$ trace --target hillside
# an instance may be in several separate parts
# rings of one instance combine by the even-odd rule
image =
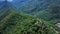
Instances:
[[[52,23],[56,24],[56,23],[60,23],[60,5],[54,5],[50,6],[48,9],[41,11],[40,11],[36,13],[35,14],[36,17],[44,19],[45,20],[53,22]],[[55,22],[55,23],[54,23],[54,22]]]
[[[0,34],[60,34],[60,0],[11,0],[13,1],[9,0],[5,0],[7,1],[0,1]]]
[[[22,12],[30,14],[35,12],[35,13],[40,11],[43,10],[47,9],[50,5],[55,4],[60,4],[60,0],[20,0],[18,1],[16,0],[12,2],[11,3],[13,7],[12,8],[16,10],[19,10],[21,12],[22,10]]]
[[[55,26],[54,30],[55,28],[57,33],[58,30],[60,33],[60,23],[59,25],[60,21],[60,5],[53,5],[51,6],[47,9],[42,11],[37,12],[35,15],[35,16],[44,20],[49,21],[47,22],[53,25],[51,26]],[[49,25],[49,27],[50,27],[50,26]]]
[[[56,28],[53,28],[53,26],[47,22],[43,20],[41,22],[41,19],[36,19],[38,18],[30,16],[27,14],[20,13],[13,11],[15,10],[7,9],[9,10],[5,10],[7,11],[3,13],[4,14],[0,16],[3,16],[4,15],[3,19],[0,20],[0,34],[54,34],[57,33],[53,30]],[[52,26],[52,30],[51,28]],[[54,25],[54,27],[55,27],[55,26]]]
[[[16,0],[11,1],[13,2],[10,2],[6,1],[8,2],[3,1],[2,4],[0,1],[1,4],[0,5],[1,9],[0,10],[6,8],[11,8],[20,12],[31,14],[38,12],[42,10],[43,10],[47,9],[50,5],[55,4],[60,4],[60,0],[18,0],[20,1]]]

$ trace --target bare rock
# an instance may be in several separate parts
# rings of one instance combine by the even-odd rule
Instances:
[[[60,28],[60,23],[58,23],[56,24],[54,25]]]

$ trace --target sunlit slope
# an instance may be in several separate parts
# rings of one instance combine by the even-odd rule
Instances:
[[[10,31],[10,28],[12,32],[12,27],[14,32],[11,33],[11,34],[15,32],[14,29],[16,28],[18,31],[17,27],[18,29],[19,27],[23,29],[24,27],[30,26],[29,23],[31,24],[35,22],[33,21],[36,20],[32,17],[26,15],[20,14],[10,10],[7,11],[9,14],[6,15],[8,16],[4,15],[5,16],[4,19],[3,18],[0,22],[0,33],[1,31],[6,33],[3,34],[7,33],[5,32],[9,33],[8,30],[9,29]],[[6,13],[5,12],[5,14],[6,14]],[[3,16],[3,15],[2,14],[2,16]],[[25,26],[25,25],[26,25],[27,26]],[[16,33],[17,33],[17,32],[16,31]]]
[[[15,10],[9,9],[6,11],[7,13],[4,13],[5,17],[3,17],[3,19],[0,20],[0,34],[55,34],[55,31],[53,30],[54,29],[51,24],[48,23],[49,23],[43,20],[41,21],[41,20],[35,17],[32,17],[33,16],[27,15],[27,14],[19,13],[14,11]],[[5,14],[7,14],[6,16]],[[51,29],[51,27],[53,28]],[[4,16],[2,15],[2,16]],[[8,13],[8,14],[7,13]]]

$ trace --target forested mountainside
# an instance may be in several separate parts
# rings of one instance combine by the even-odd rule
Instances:
[[[5,1],[1,0],[3,1],[0,0],[0,13],[4,12],[6,9],[11,8],[12,10],[10,2]]]
[[[54,27],[53,25],[48,23],[48,22],[41,19],[39,19],[35,17],[30,16],[26,14],[15,12],[14,10],[10,9],[6,10],[0,17],[0,34],[56,34],[56,31],[53,29],[55,29],[55,25]]]
[[[55,28],[57,28],[57,32],[56,30],[57,33],[59,29],[60,30],[60,23],[59,25],[60,21],[60,5],[58,4],[54,4],[56,5],[52,5],[48,7],[48,9],[43,10],[33,14],[36,14],[34,16],[45,20],[49,22],[51,24],[58,27]],[[59,31],[59,32],[60,32],[60,31]]]
[[[3,9],[5,7],[4,5],[6,5],[6,7],[8,7],[18,11],[20,12],[28,13],[29,14],[29,13],[31,14],[32,13],[32,14],[41,11],[41,10],[44,10],[47,9],[50,5],[52,5],[52,4],[60,4],[60,0],[20,0],[18,1],[18,0],[14,0],[12,2],[6,2],[4,1],[3,3],[0,4],[0,8],[2,4],[3,8],[0,9],[0,10]],[[2,2],[1,0],[0,2]],[[7,3],[5,4],[5,3]]]
[[[43,10],[47,9],[50,5],[55,4],[60,4],[60,0],[20,0],[18,1],[16,0],[12,2],[13,8],[13,9],[18,10],[21,12],[21,11],[25,13],[34,13],[35,11],[35,13],[40,11]]]
[[[36,13],[35,14],[36,17],[41,18],[48,21],[52,21],[56,23],[54,24],[59,23],[60,23],[60,5],[53,5],[48,8],[48,9],[40,11]]]
[[[60,34],[60,0],[16,0],[12,1],[6,0],[4,1],[0,1],[0,34]]]

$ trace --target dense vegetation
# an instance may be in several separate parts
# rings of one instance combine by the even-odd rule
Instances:
[[[46,21],[43,20],[41,21],[42,20],[35,17],[33,17],[29,15],[21,13],[16,12],[10,9],[6,11],[7,13],[6,14],[8,15],[3,16],[5,15],[0,15],[4,17],[0,20],[0,34],[55,34],[54,27]],[[4,11],[4,13],[5,13],[5,12]],[[51,29],[51,27],[52,27],[52,28]]]
[[[12,2],[3,1],[5,2],[0,2],[0,34],[60,34],[60,27],[56,26],[57,22],[58,23],[60,23],[60,7],[59,3],[60,5],[60,0],[26,0],[28,1],[24,0],[20,0],[18,1],[16,0]],[[9,8],[11,9],[8,9]],[[6,11],[6,9],[7,9],[7,10]],[[19,14],[19,12],[20,12],[20,13]],[[60,24],[58,24],[58,25],[59,25]]]
[[[60,23],[60,5],[54,5],[50,6],[48,9],[41,11],[37,12],[35,15],[36,16],[39,18],[41,18],[48,21],[51,21],[53,24]]]
[[[40,18],[49,22],[54,28],[55,24],[60,23],[60,5],[59,4],[57,5],[56,3],[55,5],[51,5],[51,6],[50,5],[48,9],[43,10],[36,13],[36,12],[34,16],[38,17],[38,18]],[[56,31],[59,31],[60,32],[60,28],[56,27],[54,29],[58,29]],[[46,24],[47,24],[47,23]],[[48,26],[48,25],[47,25]],[[49,27],[50,27],[50,26]]]

